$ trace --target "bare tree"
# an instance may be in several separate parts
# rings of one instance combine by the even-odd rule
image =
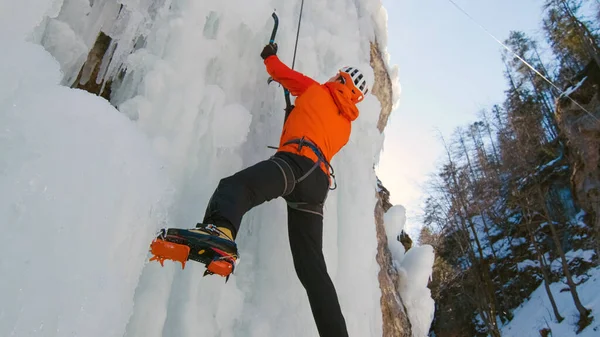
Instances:
[[[579,313],[579,324],[580,328],[587,326],[591,322],[591,318],[589,317],[591,310],[584,307],[582,304],[577,291],[577,287],[572,277],[566,257],[559,238],[552,218],[548,209],[542,188],[538,183],[535,187],[536,190],[538,201],[542,209],[548,225],[551,231],[555,247],[560,257],[563,271],[568,286],[574,302],[575,306]]]

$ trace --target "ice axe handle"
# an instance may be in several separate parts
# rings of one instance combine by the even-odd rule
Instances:
[[[278,16],[277,16],[275,12],[273,12],[272,15],[272,17],[274,21],[274,26],[271,35],[269,43],[271,44],[274,43],[275,38],[277,33],[279,22]],[[267,82],[269,85],[272,81],[273,83],[273,78],[271,77],[270,76]]]
[[[271,35],[269,43],[274,43],[276,35],[278,29],[279,21],[278,17],[275,12],[272,13],[272,17],[274,20],[274,26]]]

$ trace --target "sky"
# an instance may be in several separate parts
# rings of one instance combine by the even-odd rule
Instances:
[[[388,50],[391,65],[398,65],[401,91],[398,107],[393,111],[386,127],[384,146],[376,172],[391,195],[391,203],[404,205],[407,210],[407,230],[412,236],[418,233],[421,204],[425,197],[423,189],[429,175],[435,173],[435,166],[443,159],[444,151],[439,135],[449,138],[456,127],[463,126],[476,121],[478,111],[502,102],[507,84],[503,76],[504,66],[501,59],[502,46],[460,11],[448,0],[382,0],[388,14]],[[512,30],[520,30],[541,39],[542,0],[507,0],[497,1],[454,0],[472,17],[503,42]]]

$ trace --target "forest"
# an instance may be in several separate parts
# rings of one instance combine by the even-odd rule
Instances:
[[[534,290],[543,285],[552,306],[551,318],[557,322],[564,321],[549,285],[555,282],[563,282],[578,312],[576,331],[581,331],[600,318],[600,314],[583,306],[578,286],[587,279],[586,272],[599,265],[600,245],[600,58],[599,34],[600,2],[580,0],[546,0],[540,3],[544,10],[541,26],[544,40],[539,41],[520,31],[512,31],[504,43],[513,53],[503,49],[500,56],[505,65],[504,75],[507,85],[504,101],[479,111],[475,122],[458,128],[450,139],[439,138],[447,150],[444,159],[428,182],[419,243],[434,246],[436,257],[430,288],[437,307],[430,332],[430,336],[502,336],[501,326],[512,320],[514,309],[526,301]],[[549,336],[552,332],[541,330],[540,336]]]

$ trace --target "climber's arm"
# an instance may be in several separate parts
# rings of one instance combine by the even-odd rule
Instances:
[[[291,69],[281,61],[279,59],[276,55],[271,55],[264,60],[267,71],[275,81],[281,84],[285,88],[294,96],[299,96],[311,86],[319,83],[308,77]]]

